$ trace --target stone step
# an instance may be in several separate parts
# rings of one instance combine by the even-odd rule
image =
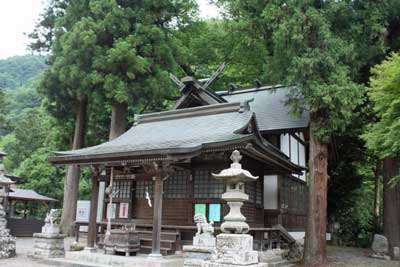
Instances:
[[[260,259],[261,261],[269,263],[282,261],[283,260],[281,256],[275,256],[271,257],[268,257],[268,258],[264,260]]]
[[[286,260],[282,260],[280,261],[274,262],[270,262],[268,263],[268,267],[287,267],[292,265],[291,263]]]
[[[68,260],[64,259],[60,259],[56,258],[58,259],[44,259],[39,261],[42,262],[51,266],[68,267],[110,267],[110,265],[106,265],[102,264],[85,262],[81,261]]]

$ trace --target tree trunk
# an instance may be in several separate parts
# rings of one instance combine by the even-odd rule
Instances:
[[[327,214],[327,184],[328,176],[327,171],[328,149],[327,144],[322,143],[314,136],[314,130],[316,126],[312,116],[311,115],[310,130],[310,152],[309,169],[310,173],[309,186],[308,209],[306,235],[304,253],[304,262],[307,264],[320,264],[326,262],[326,236]]]
[[[110,130],[109,136],[109,140],[111,140],[119,136],[125,132],[126,130],[126,121],[127,111],[128,107],[126,103],[122,103],[114,102],[112,106],[112,112]]]
[[[391,178],[399,174],[399,168],[400,163],[396,159],[392,158],[385,158],[383,161],[383,231],[384,235],[388,238],[390,247],[390,251],[392,254],[392,247],[400,247],[400,185],[393,186],[390,183]]]
[[[382,165],[380,160],[377,160],[376,165],[374,172],[374,209],[373,211],[375,219],[374,224],[374,233],[377,233],[379,229],[379,225],[380,209],[380,201],[379,186],[380,182],[381,166]]]
[[[79,188],[79,182],[80,170],[77,165],[69,165],[67,171],[66,176],[64,182],[64,193],[62,213],[60,225],[62,232],[70,236],[74,234],[74,224],[76,217],[76,212]],[[85,135],[86,118],[87,108],[87,96],[82,95],[78,99],[78,104],[76,114],[74,135],[72,147],[72,150],[79,149],[83,147]]]
[[[96,241],[97,237],[97,221],[96,223],[97,215],[98,204],[99,186],[99,171],[100,170],[96,169],[93,172],[91,181],[92,181],[91,199],[90,206],[89,222],[88,229],[87,244],[87,248],[94,248],[95,246]]]

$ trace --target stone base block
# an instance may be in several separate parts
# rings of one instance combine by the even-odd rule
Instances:
[[[193,245],[197,247],[214,247],[215,249],[216,243],[216,238],[210,234],[202,234],[194,236],[193,241]]]
[[[64,242],[65,235],[59,234],[51,234],[35,233],[34,236],[35,237],[34,250],[33,254],[31,254],[32,257],[39,258],[55,258],[64,257],[65,253]]]
[[[217,236],[217,258],[212,262],[219,263],[229,264],[236,265],[249,265],[258,263],[258,252],[253,250],[253,236],[246,234],[221,234]]]
[[[184,266],[185,267],[201,267],[203,261],[210,260],[216,257],[216,249],[211,247],[186,246],[183,246]]]

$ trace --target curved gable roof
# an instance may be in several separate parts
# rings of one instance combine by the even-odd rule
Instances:
[[[83,161],[94,158],[110,158],[123,155],[129,156],[136,155],[141,155],[185,153],[190,153],[212,144],[230,142],[245,138],[251,137],[251,134],[241,134],[240,130],[245,129],[253,116],[253,112],[249,111],[240,111],[240,103],[230,103],[219,105],[210,105],[202,107],[192,108],[147,114],[137,117],[137,123],[133,126],[125,133],[115,139],[96,146],[75,150],[63,152],[56,152],[56,157],[50,158],[53,162],[78,160]]]

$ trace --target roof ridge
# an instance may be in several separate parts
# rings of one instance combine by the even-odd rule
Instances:
[[[139,115],[135,115],[135,125],[142,123],[158,121],[174,119],[188,117],[209,115],[213,114],[217,114],[231,112],[239,112],[241,108],[241,102],[234,102],[232,103],[227,103],[215,104],[197,107],[181,109],[170,110],[161,112],[157,112]]]
[[[277,85],[265,85],[258,87],[245,87],[236,89],[232,91],[227,90],[225,91],[216,91],[215,93],[219,95],[220,96],[227,96],[231,95],[247,93],[252,92],[264,91],[274,89],[288,88],[292,86],[288,86],[280,84],[275,84]]]

